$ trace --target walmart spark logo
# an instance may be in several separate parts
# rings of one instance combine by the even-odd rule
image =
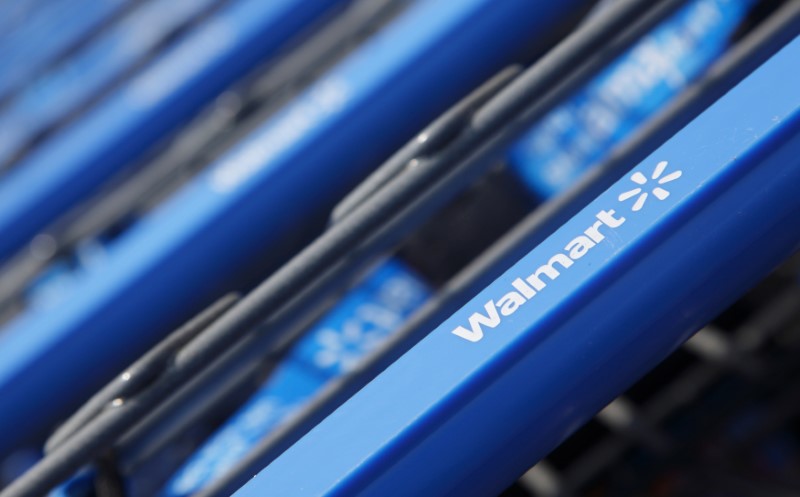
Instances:
[[[668,165],[668,161],[661,161],[656,166],[650,178],[656,183],[649,193],[644,187],[649,183],[647,177],[641,172],[636,172],[631,175],[630,179],[636,184],[641,186],[627,191],[619,195],[618,200],[623,202],[634,197],[637,197],[632,207],[633,212],[637,212],[642,209],[650,193],[659,200],[664,200],[669,197],[670,192],[658,185],[664,185],[673,181],[681,177],[682,171],[679,170],[666,175],[662,176]]]
[[[564,272],[568,271],[590,252],[596,249],[611,233],[627,222],[627,218],[613,209],[603,209],[596,213],[584,230],[574,233],[572,239],[561,250],[542,258],[537,264],[530,267],[523,273],[510,282],[503,295],[486,301],[482,309],[472,313],[467,319],[466,325],[457,326],[450,332],[455,336],[473,343],[483,339],[485,329],[494,329],[501,325],[504,318],[511,316],[549,286],[554,285]],[[641,211],[651,194],[661,202],[671,195],[665,186],[681,177],[683,171],[677,170],[665,175],[669,161],[661,161],[655,167],[649,178],[643,173],[638,171],[630,175],[630,180],[638,186],[619,195],[616,199],[622,203],[636,197],[631,209],[634,213]]]

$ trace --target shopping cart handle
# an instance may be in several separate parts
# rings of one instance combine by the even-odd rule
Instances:
[[[800,246],[800,42],[797,38],[592,202],[243,487],[236,496],[287,495],[490,495],[504,488]]]

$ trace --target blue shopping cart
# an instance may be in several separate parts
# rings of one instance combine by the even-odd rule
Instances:
[[[265,53],[218,81],[176,121],[177,111],[164,108],[170,129],[128,130],[87,188],[61,187],[71,209],[55,197],[48,217],[21,213],[0,277],[0,391],[8,408],[1,411],[0,476],[5,496],[437,495],[570,496],[597,495],[792,495],[800,486],[791,475],[800,461],[795,351],[799,300],[800,196],[800,2],[745,0],[689,0],[574,2],[356,0],[296,13],[304,19]],[[76,112],[50,138],[19,153],[0,184],[28,175],[45,181],[38,161],[63,141],[105,147],[105,133],[85,133],[98,115],[120,127],[129,119],[99,100],[88,106],[75,97]],[[201,13],[186,29],[199,29],[230,10],[273,8],[231,0],[193,5]],[[17,197],[39,210],[38,190],[17,190],[1,212],[15,213]],[[151,77],[150,91],[187,99],[184,87]],[[150,56],[171,71],[189,59],[168,48]],[[148,69],[120,77],[119,89],[142,88]],[[148,4],[140,1],[107,30],[111,33]],[[87,181],[65,154],[62,174]]]

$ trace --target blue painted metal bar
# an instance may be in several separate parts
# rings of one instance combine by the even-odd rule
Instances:
[[[800,37],[749,76],[512,267],[235,494],[240,497],[265,495],[488,495],[499,492],[730,303],[800,246],[800,68]]]

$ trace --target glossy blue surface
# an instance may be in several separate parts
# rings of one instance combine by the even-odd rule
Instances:
[[[176,326],[225,289],[225,281],[235,270],[269,254],[269,249],[312,211],[327,212],[345,192],[429,121],[514,58],[517,49],[536,39],[541,28],[582,1],[551,2],[523,0],[420,0],[241,143],[108,247],[107,259],[76,275],[73,284],[61,289],[61,298],[28,310],[9,324],[0,336],[0,397],[15,409],[0,411],[0,431],[15,435],[0,439],[0,454],[18,438],[52,422]],[[136,92],[140,99],[155,99],[165,83],[164,77],[140,80]]]
[[[171,33],[190,22],[219,0],[148,0],[138,5],[115,25],[99,34],[92,42],[67,59],[26,84],[24,89],[0,113],[0,164],[4,163],[16,154],[38,134],[78,111],[92,99],[96,98],[148,56]]]
[[[501,276],[241,489],[236,496],[303,495],[490,495],[498,493],[583,423],[800,246],[800,39],[796,39],[652,154]],[[557,272],[544,275],[552,259]]]
[[[0,98],[5,98],[24,86],[28,79],[65,54],[65,50],[75,45],[108,22],[129,4],[129,0],[22,0],[15,2],[9,2],[0,7]]]
[[[0,259],[9,256],[36,233],[116,173],[144,154],[150,147],[183,124],[213,98],[246,73],[257,63],[274,55],[294,35],[320,17],[332,6],[346,0],[321,0],[315,3],[296,0],[234,0],[213,16],[178,40],[171,48],[149,64],[130,81],[107,96],[89,112],[36,149],[0,180]]]

